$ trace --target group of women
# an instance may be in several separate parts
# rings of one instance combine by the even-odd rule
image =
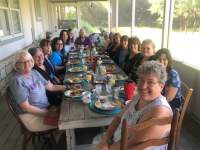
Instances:
[[[142,41],[142,44],[137,36],[129,38],[125,35],[121,37],[119,33],[112,34],[111,32],[110,37],[108,41],[108,36],[104,36],[107,43],[105,42],[106,51],[110,56],[116,63],[129,77],[131,79],[136,83],[138,83],[138,77],[137,70],[140,65],[147,61],[154,60],[159,62],[165,66],[168,76],[165,86],[162,92],[162,93],[166,98],[173,110],[177,107],[180,107],[181,103],[181,82],[180,77],[177,71],[172,67],[173,60],[169,50],[164,48],[160,49],[161,50],[156,51],[154,42],[150,39],[146,39]],[[109,34],[104,34],[107,35]]]
[[[141,45],[138,37],[129,38],[126,35],[121,37],[119,33],[111,34],[104,33],[104,47],[109,55],[126,74],[137,83],[139,95],[132,100],[117,117],[121,119],[126,118],[130,127],[135,124],[154,118],[173,116],[172,109],[180,106],[180,99],[181,95],[180,88],[180,78],[176,70],[172,68],[172,58],[168,49],[162,49],[155,52],[155,45],[153,41],[149,39],[144,40]],[[40,47],[34,47],[29,49],[28,52],[21,52],[18,56],[15,65],[16,73],[11,80],[10,85],[10,89],[16,100],[16,107],[19,111],[19,116],[26,126],[33,131],[40,131],[58,127],[56,126],[47,125],[43,123],[44,116],[49,113],[53,105],[60,106],[62,92],[66,90],[66,86],[62,84],[65,67],[69,65],[65,57],[68,52],[83,47],[88,50],[92,47],[92,43],[85,33],[85,29],[80,29],[79,37],[75,40],[74,39],[71,30],[62,30],[59,37],[54,38],[52,41],[45,39],[41,40]],[[170,124],[162,126],[153,126],[137,132],[130,132],[128,145],[132,147],[138,143],[150,139],[156,139],[168,136],[170,129]],[[119,148],[119,144],[121,129],[121,123],[119,123],[117,128],[114,130],[109,127],[107,131],[102,137],[96,148],[100,150],[105,149],[116,150]],[[156,148],[158,149],[166,149],[168,145],[163,145]],[[113,138],[112,143],[109,143],[112,136]]]

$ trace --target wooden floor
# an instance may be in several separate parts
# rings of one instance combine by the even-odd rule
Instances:
[[[7,105],[4,99],[5,98],[0,98],[0,150],[21,150],[22,137],[19,126],[15,119],[12,115],[8,109]],[[199,150],[200,148],[200,125],[195,122],[191,117],[187,116],[185,120],[184,121],[183,127],[181,135],[181,139],[180,146],[181,150]],[[28,150],[33,150],[33,148],[31,144],[28,145]],[[65,145],[64,143],[61,149],[65,149]],[[83,140],[85,139],[83,135]]]

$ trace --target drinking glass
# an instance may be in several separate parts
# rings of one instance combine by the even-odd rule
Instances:
[[[117,87],[113,87],[112,94],[114,100],[118,99],[119,95],[119,89],[121,88]]]
[[[102,93],[102,85],[100,84],[96,84],[95,88],[96,90],[96,94],[99,95]]]

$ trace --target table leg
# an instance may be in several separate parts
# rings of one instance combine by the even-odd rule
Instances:
[[[67,129],[66,132],[66,138],[67,142],[66,140],[67,144],[67,150],[76,150],[76,149],[75,134],[74,129]]]

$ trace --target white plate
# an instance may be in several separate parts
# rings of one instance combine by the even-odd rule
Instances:
[[[121,107],[119,105],[109,100],[108,97],[104,96],[100,96],[95,102],[95,107],[99,109],[108,111],[109,110],[113,110],[118,107]]]
[[[80,72],[84,71],[82,67],[78,66],[77,67],[73,67],[68,69],[69,72]]]
[[[82,77],[70,77],[72,78],[65,79],[64,82],[71,83],[80,83],[84,80],[83,79]]]
[[[77,89],[79,90],[75,89],[73,90],[68,90],[64,92],[64,95],[67,97],[78,98],[83,96],[88,92],[81,90],[83,89]]]

